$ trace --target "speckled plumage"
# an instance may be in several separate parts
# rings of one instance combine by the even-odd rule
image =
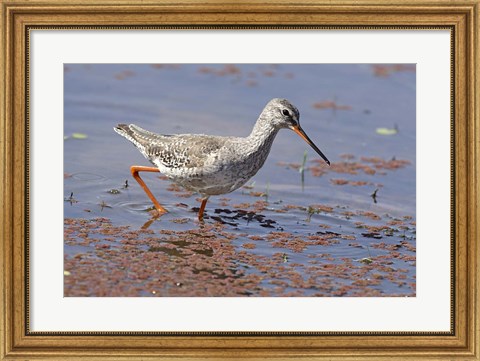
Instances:
[[[158,167],[159,171],[176,183],[189,190],[197,192],[204,197],[229,193],[239,188],[255,175],[263,165],[269,153],[273,142],[279,130],[283,128],[289,128],[297,132],[301,131],[301,136],[328,162],[325,157],[306,136],[299,124],[299,112],[288,100],[275,98],[268,103],[260,115],[250,135],[246,137],[229,137],[198,134],[163,135],[150,132],[135,125],[119,124],[114,130],[132,142],[149,161]]]

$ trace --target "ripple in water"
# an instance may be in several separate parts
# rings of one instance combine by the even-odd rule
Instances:
[[[108,178],[102,175],[96,174],[94,173],[83,172],[79,173],[76,173],[71,176],[73,179],[81,181],[90,181],[101,182],[101,183],[105,182],[109,179]]]
[[[122,209],[132,213],[146,212],[151,210],[153,209],[153,205],[149,202],[135,202],[129,201],[125,200],[127,201],[120,201],[113,204],[114,207],[118,209]]]

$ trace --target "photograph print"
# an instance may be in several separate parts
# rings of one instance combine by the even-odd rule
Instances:
[[[64,297],[416,297],[416,64],[64,64]]]

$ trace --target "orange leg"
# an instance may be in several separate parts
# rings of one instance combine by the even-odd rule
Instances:
[[[203,198],[200,209],[199,210],[198,217],[199,221],[203,221],[203,215],[207,201],[208,201],[208,197],[204,198]]]
[[[159,172],[158,168],[154,167],[138,166],[131,166],[130,170],[132,175],[135,179],[140,185],[153,203],[158,212],[161,214],[167,213],[167,210],[158,203],[158,202],[145,183],[141,178],[138,173],[138,172],[142,171],[149,172]]]

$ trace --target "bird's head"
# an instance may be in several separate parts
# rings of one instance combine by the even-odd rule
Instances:
[[[325,161],[330,166],[330,162],[326,157],[310,139],[300,126],[300,115],[298,109],[286,99],[273,98],[266,106],[262,114],[265,118],[269,120],[273,126],[277,129],[287,128],[292,130],[308,143]]]

